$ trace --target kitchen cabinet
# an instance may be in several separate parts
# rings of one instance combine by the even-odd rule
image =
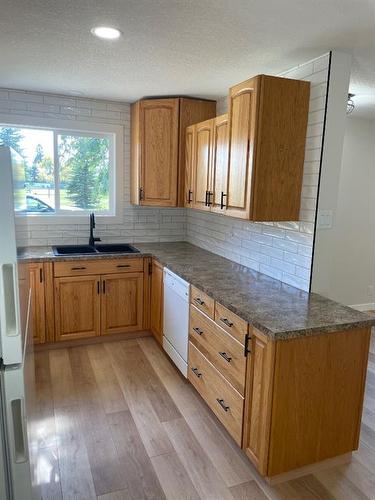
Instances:
[[[213,120],[210,119],[196,125],[195,128],[195,160],[193,163],[193,180],[192,207],[202,210],[210,210],[211,183],[212,144],[213,128]]]
[[[79,338],[92,337],[100,335],[100,275],[89,276],[76,276],[55,278],[55,327],[56,341],[69,340]]]
[[[122,274],[117,274],[101,276],[101,334],[123,333],[130,331],[135,332],[143,329],[143,273],[124,273]]]
[[[161,346],[162,345],[163,339],[163,266],[153,259],[152,261],[151,284],[150,317],[151,330],[155,338]]]
[[[191,170],[193,202],[185,206],[201,210],[217,212],[229,216],[255,221],[283,221],[298,220],[299,216],[309,102],[310,82],[260,75],[230,88],[229,96],[229,110],[228,114],[195,125],[186,138],[186,147],[190,149],[195,140],[192,162],[188,163],[187,168]]]
[[[105,335],[141,331],[144,327],[144,292],[145,286],[144,263],[142,258],[124,258],[118,259],[87,260],[59,262],[54,263],[55,315],[55,340],[57,341]]]
[[[190,125],[216,115],[216,102],[190,98],[161,98],[159,99],[145,99],[132,104],[131,143],[131,203],[139,205],[175,207],[185,205],[186,128]]]
[[[46,338],[46,324],[45,301],[45,297],[44,272],[43,263],[31,263],[29,266],[30,286],[31,292],[31,314],[30,321],[32,322],[33,342],[36,344],[44,343]]]
[[[186,154],[185,183],[185,207],[191,208],[193,200],[192,198],[193,188],[193,167],[195,163],[195,158],[196,136],[195,125],[192,125],[186,128]]]

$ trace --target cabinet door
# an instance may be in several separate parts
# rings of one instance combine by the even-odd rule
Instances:
[[[186,132],[186,140],[185,157],[186,161],[185,172],[185,196],[184,201],[185,207],[191,208],[193,199],[192,200],[193,192],[193,170],[195,154],[196,127],[194,125],[187,127]]]
[[[246,453],[262,475],[266,475],[268,461],[272,395],[272,390],[275,353],[275,349],[274,342],[268,340],[266,336],[259,332],[254,330],[252,337],[251,348],[251,354],[248,356],[247,363],[244,423],[243,446]]]
[[[226,211],[228,183],[228,172],[229,150],[228,117],[228,113],[214,119],[213,130],[213,150],[212,187],[213,193],[211,210],[221,213],[225,213]]]
[[[30,320],[32,323],[33,340],[35,344],[44,343],[46,335],[45,299],[44,278],[43,263],[33,263],[29,265],[30,284],[31,292],[31,309],[30,311],[31,315]]]
[[[179,103],[178,99],[141,100],[140,127],[140,161],[141,165],[140,194],[140,205],[177,206],[178,158]]]
[[[193,207],[202,210],[210,210],[211,194],[211,174],[212,152],[213,119],[209,119],[196,125],[196,141],[195,156],[193,168]]]
[[[258,97],[257,92],[257,77],[230,88],[229,112],[230,134],[229,166],[228,175],[227,209],[226,214],[236,217],[243,218],[250,218],[251,190],[255,137],[255,129],[257,105],[256,101]]]
[[[63,277],[54,279],[55,287],[55,335],[57,341],[96,336],[100,334],[100,276],[81,276],[79,277]]]
[[[163,266],[154,260],[153,260],[152,264],[151,287],[151,330],[155,337],[158,342],[162,345],[163,329]]]
[[[101,278],[101,287],[102,291],[101,298],[101,332],[104,336],[106,334],[132,332],[142,330],[143,326],[143,273],[126,273],[122,274],[103,275]]]

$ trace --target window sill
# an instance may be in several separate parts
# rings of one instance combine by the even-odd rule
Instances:
[[[85,224],[89,225],[89,212],[81,215],[57,215],[53,214],[47,215],[15,215],[16,222],[19,226],[23,225],[27,226],[32,225],[41,225],[64,224],[80,225]],[[100,224],[120,224],[124,221],[122,215],[105,215],[95,214],[96,222]]]

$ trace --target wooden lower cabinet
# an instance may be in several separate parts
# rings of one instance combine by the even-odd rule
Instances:
[[[89,337],[100,335],[100,276],[96,275],[92,276],[86,276],[55,278],[55,333],[57,341]]]
[[[33,340],[34,344],[44,343],[46,339],[46,326],[45,303],[45,284],[43,263],[31,263],[29,266],[29,271],[31,295],[31,315],[30,320],[32,323]]]
[[[163,334],[163,266],[153,259],[152,263],[151,284],[150,317],[151,315],[150,322],[151,330],[155,338],[159,344],[162,344]]]
[[[101,334],[124,333],[130,331],[138,331],[143,329],[143,273],[124,273],[122,274],[113,274],[101,276]]]

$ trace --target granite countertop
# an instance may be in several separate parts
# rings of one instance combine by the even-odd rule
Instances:
[[[170,243],[133,243],[140,252],[136,254],[95,254],[80,256],[54,256],[51,247],[29,247],[19,250],[19,260],[32,262],[78,260],[153,256],[163,265],[203,291],[274,340],[283,340],[303,336],[371,326],[375,325],[375,318],[316,294],[305,292],[217,255],[185,242],[172,242]]]

